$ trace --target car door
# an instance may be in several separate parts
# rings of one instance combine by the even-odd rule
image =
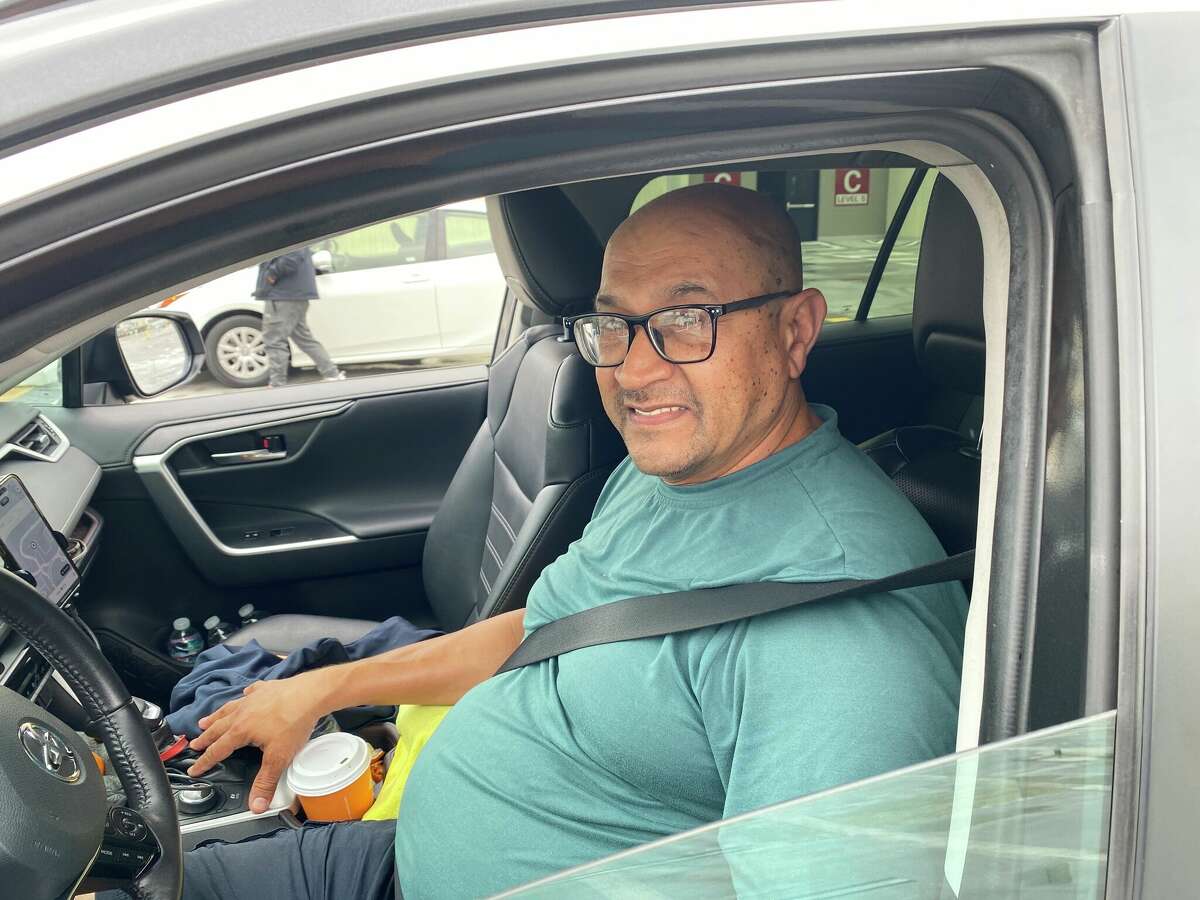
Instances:
[[[328,272],[317,276],[318,298],[310,304],[308,325],[338,364],[417,359],[440,345],[434,278],[428,268],[433,244],[432,213],[425,212],[357,229],[323,241],[315,249],[329,252],[331,264]],[[298,365],[312,365],[311,359],[294,349],[293,360]]]

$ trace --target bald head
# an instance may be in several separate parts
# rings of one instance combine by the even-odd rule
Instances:
[[[802,286],[802,259],[801,242],[794,224],[781,203],[768,195],[736,186],[706,183],[675,190],[656,198],[629,217],[617,230],[610,241],[609,251],[620,251],[657,238],[665,230],[689,235],[708,244],[719,244],[755,286],[747,289],[752,293],[785,290],[799,291]]]

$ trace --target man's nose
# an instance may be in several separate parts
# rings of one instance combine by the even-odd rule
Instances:
[[[644,327],[636,327],[633,342],[624,361],[615,369],[615,377],[619,385],[626,390],[637,390],[657,381],[669,378],[674,366],[660,356],[653,347]]]

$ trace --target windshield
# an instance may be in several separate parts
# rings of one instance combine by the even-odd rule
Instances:
[[[1111,790],[1115,713],[1104,714],[769,808],[630,851],[502,895],[526,898],[637,897],[742,898],[829,898],[867,895],[871,898],[1010,897],[1019,884],[1021,896],[1043,898],[1090,898],[1103,896]]]
[[[57,360],[0,393],[0,402],[10,402],[17,401],[39,407],[62,405],[61,360]]]

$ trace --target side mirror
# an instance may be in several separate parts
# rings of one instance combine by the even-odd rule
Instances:
[[[328,250],[323,249],[312,252],[312,259],[315,270],[318,275],[330,274],[333,270],[333,258],[332,253]]]
[[[168,310],[148,310],[127,318],[89,342],[85,366],[85,380],[88,384],[109,383],[119,394],[150,398],[190,381],[202,369],[205,356],[203,341],[197,328],[189,315]]]

